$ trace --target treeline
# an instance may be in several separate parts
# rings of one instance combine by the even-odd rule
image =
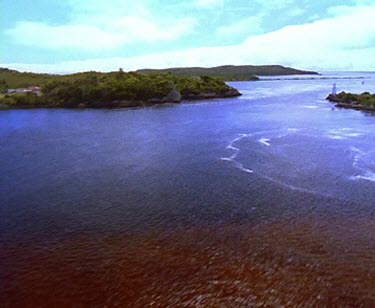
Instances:
[[[62,77],[62,75],[41,74],[37,73],[25,72],[21,72],[13,70],[6,68],[0,68],[0,91],[10,88],[16,88],[32,86],[36,85],[40,85],[53,79],[58,79]]]
[[[369,92],[365,92],[361,94],[357,94],[349,93],[342,91],[336,95],[335,102],[339,102],[349,104],[355,103],[359,104],[363,106],[375,107],[375,94],[370,94]]]
[[[96,108],[105,107],[126,107],[152,104],[172,101],[175,102],[184,99],[194,99],[235,96],[240,95],[238,91],[228,86],[221,80],[207,76],[196,77],[178,76],[171,74],[143,74],[134,72],[126,73],[121,70],[109,73],[88,72],[66,75],[58,77],[54,76],[40,84],[42,88],[42,92],[38,95],[30,93],[18,93],[2,95],[0,99],[0,103],[12,107],[36,107],[40,106],[73,108],[76,107],[92,107]]]
[[[218,78],[225,81],[248,81],[259,80],[258,76],[296,75],[297,74],[318,74],[317,72],[300,70],[279,65],[262,65],[258,66],[248,65],[237,66],[233,65],[227,65],[223,66],[213,67],[208,68],[200,67],[173,68],[163,69],[145,69],[139,70],[136,72],[145,73],[172,73],[181,76],[197,76],[204,75]]]

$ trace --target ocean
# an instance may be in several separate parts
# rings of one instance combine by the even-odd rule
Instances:
[[[3,307],[88,306],[92,307],[197,306],[311,306],[356,306],[373,307],[375,303],[375,113],[336,108],[325,99],[335,82],[338,91],[375,92],[375,73],[357,72],[327,72],[317,76],[292,76],[262,77],[258,82],[230,82],[242,93],[241,97],[128,109],[41,109],[0,111],[0,301]]]

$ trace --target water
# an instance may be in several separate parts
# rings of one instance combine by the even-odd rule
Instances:
[[[351,306],[375,306],[375,117],[373,113],[337,109],[324,99],[336,81],[338,91],[375,92],[375,73],[329,73],[312,79],[292,80],[271,80],[231,83],[245,95],[238,98],[144,108],[109,110],[69,110],[57,109],[13,110],[0,112],[0,300],[5,307],[49,306],[116,306],[143,307],[150,304],[162,306],[252,306],[256,305]]]

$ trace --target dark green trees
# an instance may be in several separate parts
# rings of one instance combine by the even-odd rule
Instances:
[[[141,105],[166,102],[172,90],[176,90],[181,94],[182,98],[194,99],[219,97],[233,89],[220,80],[209,76],[194,77],[178,76],[171,74],[144,74],[133,72],[126,73],[121,70],[109,73],[87,72],[61,76],[54,76],[42,85],[42,95],[33,95],[31,99],[24,94],[20,94],[6,100],[3,99],[0,103],[16,106],[22,105],[22,98],[25,97],[25,103],[38,105],[43,104],[50,106],[72,108],[80,106],[93,107],[97,108],[102,107],[112,107]],[[240,94],[233,92],[233,96]]]

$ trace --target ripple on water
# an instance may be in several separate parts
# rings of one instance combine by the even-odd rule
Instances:
[[[290,128],[286,129],[255,132],[248,134],[244,134],[232,140],[227,148],[235,151],[230,157],[221,159],[230,161],[239,169],[252,170],[252,173],[290,189],[330,196],[337,196],[342,195],[342,187],[349,185],[347,180],[365,180],[371,182],[375,181],[374,164],[372,150],[366,152],[356,147],[351,146],[352,142],[358,143],[359,138],[363,136],[364,132],[345,127],[336,129],[321,130],[317,129],[313,130]]]
[[[12,253],[12,247],[17,243],[8,243],[2,251],[3,255],[13,259],[5,270],[6,283],[2,285],[0,296],[9,299],[17,306],[30,305],[45,307],[52,305],[123,306],[141,307],[152,304],[163,306],[195,305],[210,306],[238,304],[242,306],[271,304],[275,305],[310,306],[340,305],[347,306],[370,306],[375,304],[375,270],[373,266],[375,259],[375,224],[373,219],[366,217],[353,219],[336,216],[323,217],[309,216],[288,218],[256,224],[206,226],[170,232],[149,232],[134,235],[114,234],[98,235],[94,237],[79,236],[35,250],[31,243],[23,243],[22,248]],[[15,288],[13,283],[17,284],[17,297]]]

